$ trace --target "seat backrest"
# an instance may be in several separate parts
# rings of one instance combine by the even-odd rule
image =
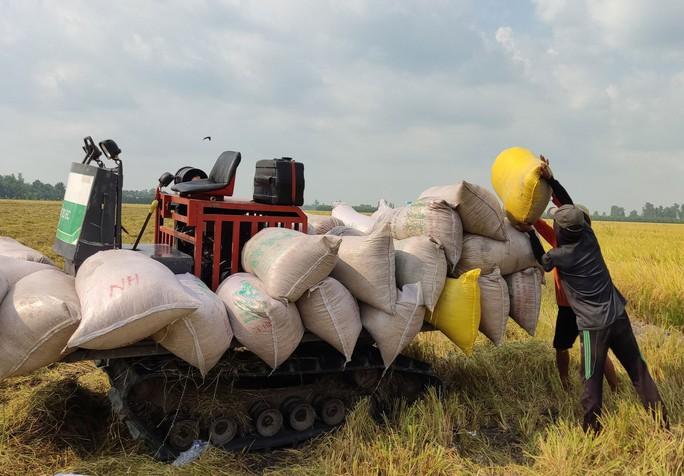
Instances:
[[[215,163],[209,175],[210,180],[216,183],[227,184],[235,174],[235,172],[241,160],[241,153],[233,151],[224,151],[219,157]]]

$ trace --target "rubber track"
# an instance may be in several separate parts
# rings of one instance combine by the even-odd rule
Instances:
[[[378,349],[370,345],[358,346],[350,362],[345,365],[344,358],[330,347],[319,342],[301,345],[293,355],[277,369],[273,371],[264,365],[256,365],[251,369],[232,375],[237,388],[291,388],[324,376],[350,374],[355,371],[370,370],[384,371],[384,365]],[[156,458],[166,461],[177,458],[178,453],[155,434],[154,429],[148,429],[129,406],[128,394],[134,385],[145,380],[164,376],[164,370],[170,363],[175,365],[181,361],[171,356],[149,356],[140,358],[118,358],[105,360],[98,363],[108,375],[112,387],[109,396],[114,411],[127,426],[133,437],[145,441],[153,451]],[[284,428],[276,435],[267,439],[255,434],[238,437],[223,447],[227,451],[248,451],[272,449],[296,444],[331,430],[332,428],[317,420],[315,425],[307,431],[298,432]],[[406,375],[418,380],[423,390],[429,386],[441,388],[441,382],[433,373],[430,366],[423,362],[400,355],[384,375],[383,380],[398,375]],[[370,390],[358,393],[370,395],[374,391]],[[243,353],[249,358],[253,359],[253,354]]]

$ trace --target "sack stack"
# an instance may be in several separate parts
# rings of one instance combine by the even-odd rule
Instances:
[[[0,378],[23,374],[58,360],[73,349],[116,349],[150,338],[206,375],[230,346],[233,338],[275,370],[294,353],[307,329],[334,348],[349,362],[363,328],[372,336],[387,368],[414,339],[425,321],[441,331],[467,354],[471,354],[479,331],[496,345],[504,343],[509,316],[528,333],[534,336],[539,316],[543,275],[534,258],[529,237],[515,226],[535,223],[549,199],[548,185],[540,178],[541,162],[525,149],[515,148],[501,152],[492,169],[494,187],[504,205],[486,188],[467,182],[428,188],[412,203],[394,210],[385,201],[371,217],[343,204],[336,205],[330,217],[309,216],[308,234],[284,228],[263,228],[243,246],[241,260],[245,272],[230,275],[213,294],[195,275],[177,275],[155,260],[130,250],[108,250],[91,255],[81,266],[74,280],[53,266],[48,258],[12,239],[0,237]]]
[[[535,332],[539,315],[543,275],[535,259],[528,236],[515,228],[519,224],[531,224],[539,218],[549,200],[550,188],[540,177],[541,161],[525,149],[512,147],[498,156],[492,170],[495,191],[504,202],[503,208],[496,195],[484,187],[464,181],[451,185],[429,187],[416,201],[404,207],[393,209],[382,199],[377,211],[370,217],[354,211],[350,207],[338,205],[333,210],[333,215],[344,222],[346,229],[336,228],[331,233],[348,235],[353,233],[374,235],[388,224],[394,241],[397,286],[419,281],[426,310],[426,320],[448,336],[467,353],[471,353],[477,329],[497,346],[504,342],[509,316],[532,336]],[[435,252],[441,247],[444,253]]]

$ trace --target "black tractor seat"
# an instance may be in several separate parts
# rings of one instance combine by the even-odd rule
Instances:
[[[207,178],[177,183],[172,186],[171,190],[178,192],[181,196],[194,195],[232,196],[236,170],[241,161],[241,153],[233,151],[225,151],[219,156]]]

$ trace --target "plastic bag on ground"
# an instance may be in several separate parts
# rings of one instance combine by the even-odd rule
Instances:
[[[194,312],[201,305],[181,285],[171,271],[160,263],[138,252],[129,250],[109,250],[96,253],[85,260],[77,272],[76,287],[82,310],[82,319],[78,328],[69,341],[68,346],[102,350],[123,347],[151,336],[170,324]]]
[[[384,225],[370,235],[361,237],[349,236],[341,237],[342,241],[338,254],[339,259],[330,276],[342,283],[352,294],[357,299],[390,314],[394,314],[396,295],[395,255],[393,242],[388,225]]]
[[[458,278],[446,278],[444,289],[433,312],[426,314],[425,320],[443,333],[468,355],[472,354],[474,344],[477,338],[481,316],[480,288],[478,282],[480,270],[476,269],[465,273]]]
[[[521,147],[512,147],[501,152],[497,157],[491,169],[493,188],[501,200],[509,220],[515,223],[522,223],[533,225],[543,214],[550,200],[552,191],[548,183],[541,178],[542,161],[529,150]]]
[[[422,304],[422,290],[418,283],[405,285],[398,293],[396,308],[396,312],[392,315],[363,303],[360,304],[362,325],[374,339],[379,349],[386,368],[390,366],[396,358],[412,341],[421,330],[426,308]]]
[[[199,308],[191,314],[176,321],[153,335],[153,339],[173,354],[199,369],[202,376],[206,375],[216,364],[229,347],[233,336],[230,326],[226,307],[222,300],[214,293],[198,278],[190,273],[176,276],[182,286],[199,304]]]
[[[328,215],[307,214],[307,218],[308,224],[307,233],[311,235],[320,235],[328,233],[332,229],[338,226],[344,226],[344,223],[340,220],[332,216]]]
[[[443,247],[431,238],[423,236],[419,236],[394,241],[396,268],[397,286],[401,287],[408,284],[417,282],[421,284],[424,303],[428,310],[433,311],[442,292],[447,273],[447,262]]]
[[[478,282],[480,287],[481,309],[481,317],[479,326],[479,330],[497,346],[501,345],[504,339],[510,310],[510,304],[508,287],[499,270],[495,269],[493,272],[486,275],[480,275]]]
[[[342,221],[344,225],[358,230],[365,234],[369,234],[375,229],[375,220],[370,216],[358,212],[348,205],[343,203],[337,203],[332,210],[332,216]]]
[[[209,447],[209,442],[200,440],[195,440],[189,449],[180,453],[176,459],[172,463],[172,467],[182,467],[186,466],[200,458]]]
[[[41,253],[29,247],[10,237],[0,237],[0,256],[3,256],[13,258],[40,263],[48,264],[52,265],[53,264],[51,260]]]
[[[463,231],[461,221],[457,213],[443,200],[425,198],[418,200],[407,206],[397,210],[392,219],[392,233],[393,237],[400,240],[416,236],[425,236],[432,237],[444,247],[447,260],[452,267],[458,262],[461,254]]]
[[[543,273],[537,268],[529,268],[522,271],[514,273],[505,277],[508,286],[510,298],[510,317],[527,332],[530,336],[534,336],[539,319],[542,294]]]
[[[73,278],[56,269],[48,269],[31,274],[19,280],[10,290],[0,306],[0,379],[10,376],[23,375],[39,368],[60,360],[68,340],[78,325],[80,314],[79,300],[75,290]]]
[[[521,233],[506,220],[506,232],[509,240],[504,242],[477,235],[465,235],[463,242],[463,251],[456,270],[460,274],[472,269],[481,269],[482,274],[488,274],[498,267],[504,276],[528,268],[538,266],[533,253],[529,237],[526,233]]]
[[[244,246],[242,252],[242,265],[245,271],[258,277],[271,297],[296,302],[307,290],[327,277],[335,266],[341,238],[327,235],[309,235],[288,229],[271,227],[262,230],[251,238]]]
[[[251,274],[245,273],[237,273],[230,276],[218,287],[217,294],[227,307],[232,329],[237,340],[249,350],[266,362],[270,367],[275,369],[285,361],[299,345],[304,333],[304,328],[296,305],[283,300],[278,300],[269,296],[260,280]]]
[[[335,348],[346,357],[346,362],[350,361],[358,338],[362,329],[358,304],[349,291],[339,282],[332,278],[327,278],[307,292],[296,302],[304,327]]]
[[[452,185],[431,187],[421,194],[420,198],[433,197],[444,200],[451,206],[457,209],[462,222],[463,229],[466,233],[479,235],[502,241],[507,239],[504,227],[504,214],[496,195],[483,187],[465,181]]]
[[[38,271],[51,270],[59,270],[55,267],[53,265],[4,256],[0,256],[0,275],[6,279],[10,287],[12,286],[22,278]]]

